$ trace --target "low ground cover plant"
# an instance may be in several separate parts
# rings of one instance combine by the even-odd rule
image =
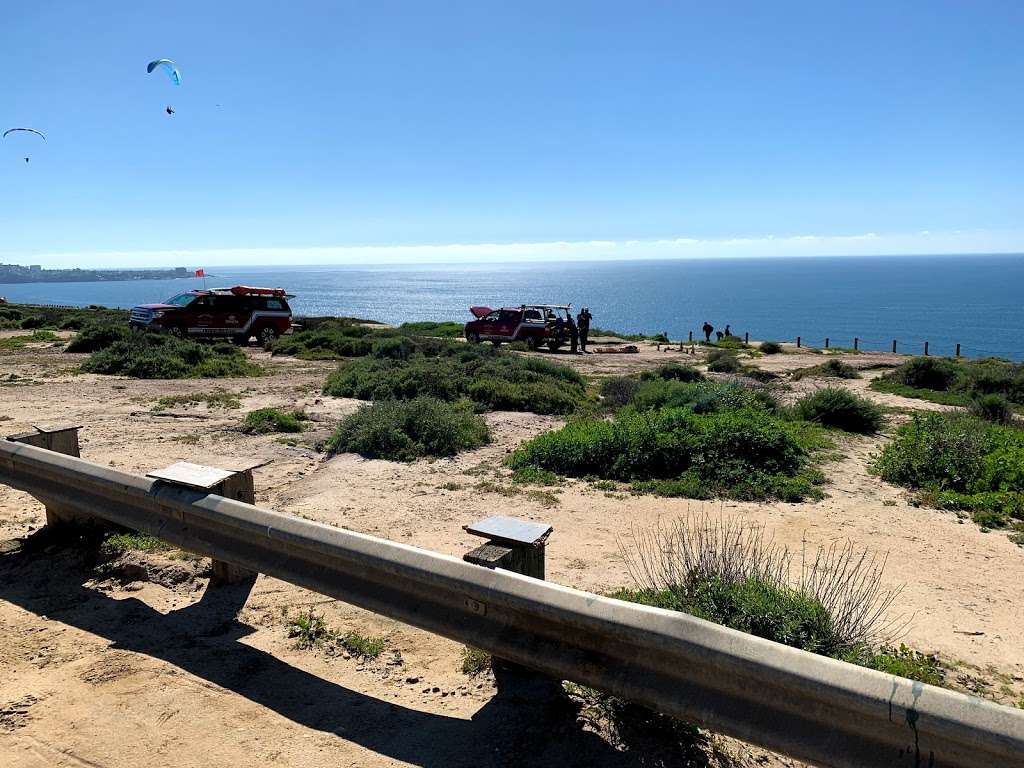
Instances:
[[[841,387],[827,387],[816,391],[798,400],[793,407],[793,414],[800,419],[843,431],[864,434],[871,434],[878,431],[884,420],[883,412],[880,407],[866,398]]]
[[[411,461],[423,456],[440,457],[453,455],[460,451],[479,447],[489,442],[490,434],[486,422],[474,412],[472,404],[466,401],[450,402],[427,396],[421,396],[406,400],[382,400],[364,406],[341,421],[326,446],[331,453],[352,452],[366,457],[402,461]]]
[[[993,424],[964,413],[914,414],[911,421],[898,429],[894,440],[885,446],[871,467],[882,479],[920,491],[922,500],[940,508],[969,512],[981,526],[1002,527],[1024,519],[1024,432],[1010,427]]]
[[[246,415],[243,425],[243,431],[252,434],[287,433],[298,433],[304,430],[304,423],[308,418],[304,411],[298,410],[283,411],[275,408],[268,407],[255,410]]]
[[[791,380],[797,380],[809,377],[855,379],[861,377],[857,369],[839,359],[832,358],[821,364],[792,371]]]
[[[871,389],[952,405],[970,406],[973,401],[985,395],[1001,395],[1015,405],[1024,405],[1024,365],[993,358],[967,361],[932,357],[915,357],[871,382]]]
[[[203,404],[210,408],[236,409],[241,407],[240,397],[237,393],[220,388],[210,392],[197,392],[163,396],[158,399],[152,410],[159,412],[175,406],[189,406]]]
[[[127,376],[144,379],[162,379],[244,377],[260,375],[263,369],[249,360],[239,348],[227,343],[203,344],[188,340],[178,339],[166,334],[150,333],[137,333],[128,336],[92,353],[82,366],[82,372]]]
[[[409,399],[423,395],[446,401],[469,399],[480,410],[529,411],[546,414],[568,414],[588,402],[583,378],[569,367],[547,360],[517,355],[488,347],[447,344],[432,350],[433,354],[418,351],[405,358],[373,356],[348,362],[328,377],[323,390],[328,395],[368,400]]]
[[[761,353],[767,355],[771,355],[783,353],[784,350],[780,343],[773,341],[765,341],[760,344],[758,348]]]
[[[51,331],[47,330],[37,330],[27,334],[0,338],[0,351],[15,351],[23,349],[26,345],[30,344],[50,342],[56,342],[60,339]]]

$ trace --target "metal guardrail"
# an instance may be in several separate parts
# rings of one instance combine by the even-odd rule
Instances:
[[[257,571],[488,651],[547,675],[581,683],[813,764],[843,768],[874,766],[987,768],[1024,765],[1024,713],[977,698],[869,670],[777,644],[679,613],[623,602],[499,570],[478,567],[447,556],[270,511],[219,496],[134,475],[36,447],[0,440],[0,482],[32,494],[53,508],[96,517],[157,536],[180,547]]]

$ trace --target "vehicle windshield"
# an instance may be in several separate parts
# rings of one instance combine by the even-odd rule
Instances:
[[[166,300],[165,304],[171,305],[182,306],[182,307],[186,306],[194,300],[195,296],[189,293],[183,293],[172,297]]]

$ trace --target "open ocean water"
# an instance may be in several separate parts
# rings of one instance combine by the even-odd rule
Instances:
[[[526,302],[565,303],[592,308],[594,326],[632,333],[667,332],[672,339],[686,338],[691,329],[696,338],[705,319],[720,330],[728,323],[737,336],[749,331],[751,338],[792,341],[799,335],[807,346],[822,346],[828,336],[833,346],[850,346],[858,336],[864,349],[889,350],[894,338],[899,352],[920,353],[929,340],[931,355],[953,354],[956,342],[969,357],[994,355],[1024,361],[1024,314],[1021,310],[1024,281],[1024,255],[968,255],[958,256],[782,258],[490,264],[484,265],[403,265],[276,267],[206,267],[208,286],[243,284],[284,287],[297,296],[292,303],[296,315],[346,315],[394,323],[418,320],[469,320],[469,305],[508,306]],[[203,284],[201,278],[121,282],[13,284],[0,285],[0,294],[15,302],[126,307],[159,300]]]

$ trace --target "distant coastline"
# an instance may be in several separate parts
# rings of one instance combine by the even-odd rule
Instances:
[[[184,267],[160,269],[44,269],[38,265],[24,266],[20,265],[0,264],[0,284],[53,283],[129,281],[140,280],[187,278],[194,275]]]

